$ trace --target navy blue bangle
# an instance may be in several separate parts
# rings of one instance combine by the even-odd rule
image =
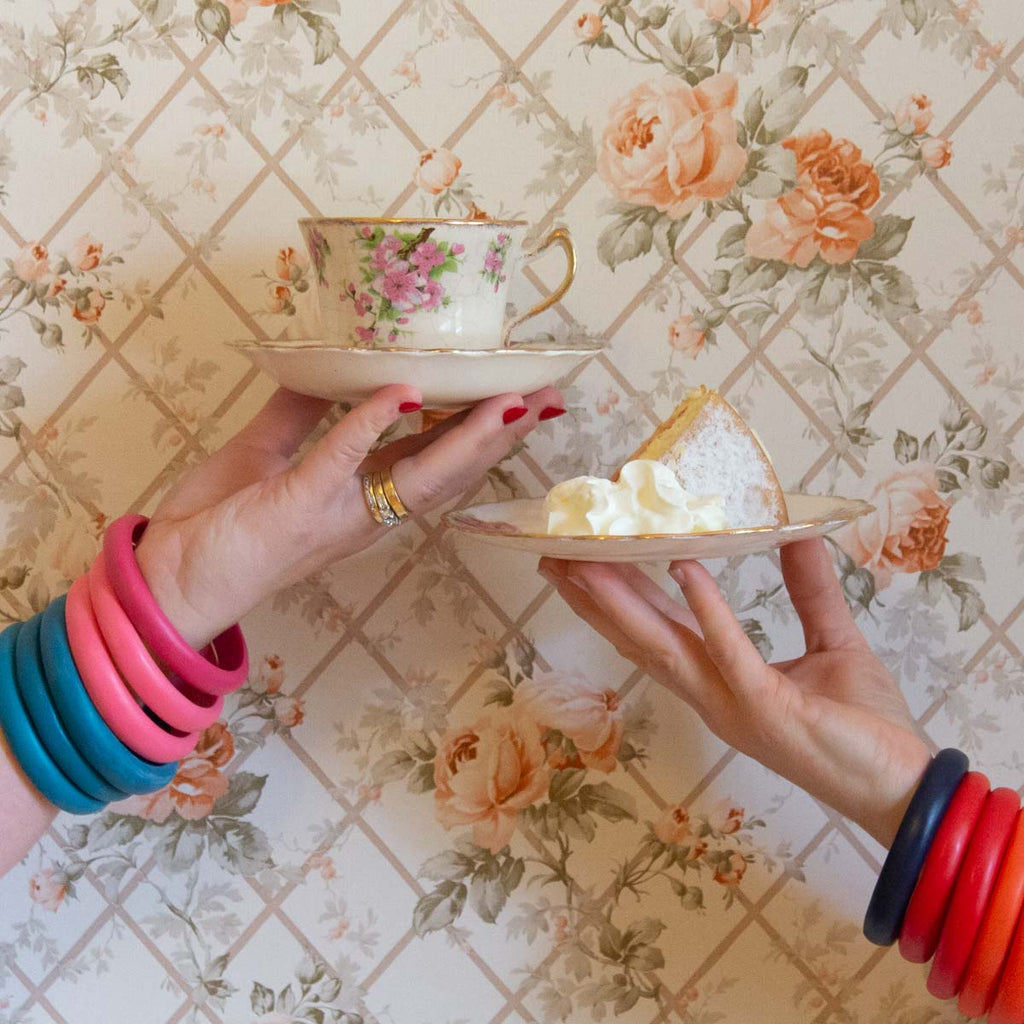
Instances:
[[[74,662],[68,638],[65,616],[66,595],[50,604],[42,614],[41,631],[41,646],[51,700],[72,741],[91,766],[113,786],[124,792],[137,794],[154,792],[166,786],[174,777],[178,762],[158,765],[141,758],[123,744],[110,729],[90,699]]]
[[[45,679],[40,642],[41,612],[23,623],[15,645],[16,686],[34,729],[55,764],[74,785],[88,795],[104,802],[120,801],[130,794],[112,786],[91,767],[71,741],[52,703]]]
[[[106,804],[87,795],[68,780],[50,757],[30,722],[15,682],[15,647],[24,624],[16,623],[0,633],[0,723],[13,755],[30,781],[44,797],[61,810],[79,814],[95,813],[104,809]]]
[[[940,751],[927,768],[911,800],[880,873],[865,916],[863,930],[869,941],[882,946],[891,945],[898,936],[911,898],[929,849],[952,798],[969,767],[968,757],[959,750],[948,748]]]

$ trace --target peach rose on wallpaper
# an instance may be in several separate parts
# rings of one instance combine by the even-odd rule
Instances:
[[[932,120],[933,114],[931,100],[924,94],[914,94],[903,99],[894,110],[894,120],[897,128],[902,128],[907,125],[911,125],[914,134],[920,134],[926,131]]]
[[[717,21],[724,19],[732,9],[738,14],[740,21],[747,24],[751,27],[756,27],[774,4],[774,0],[695,0],[695,7],[703,11],[709,19]]]
[[[920,148],[920,155],[923,162],[928,166],[934,169],[941,169],[950,163],[952,156],[952,143],[948,140],[936,137],[932,137],[922,141]]]
[[[288,728],[293,728],[299,725],[304,719],[304,703],[300,698],[282,695],[275,700],[273,705],[275,718],[279,723]]]
[[[428,150],[420,154],[419,165],[415,175],[415,182],[420,189],[432,194],[439,194],[452,185],[460,172],[462,164],[460,159],[449,150],[441,148]]]
[[[438,822],[447,829],[461,825],[472,825],[472,837],[476,844],[497,854],[511,840],[519,811],[547,795],[550,776],[539,726],[531,719],[513,710],[507,710],[482,717],[471,726],[449,730],[437,752],[434,765],[435,793],[435,812]]]
[[[671,347],[682,354],[685,358],[695,359],[704,348],[706,337],[705,331],[695,326],[693,315],[682,315],[669,325],[669,342]]]
[[[45,246],[35,243],[29,243],[23,247],[13,259],[13,269],[16,276],[21,280],[27,283],[39,281],[49,275],[50,271],[48,251]]]
[[[581,40],[589,42],[596,39],[604,29],[603,21],[597,13],[587,12],[578,16],[574,23],[574,32]]]
[[[730,835],[735,833],[741,828],[744,814],[744,808],[735,806],[731,798],[726,797],[714,804],[707,813],[707,821],[712,830],[719,835]]]
[[[745,247],[747,255],[763,259],[779,260],[803,268],[818,254],[828,264],[846,263],[853,259],[861,243],[874,235],[874,223],[866,212],[880,197],[880,183],[872,162],[863,159],[859,148],[847,139],[835,139],[824,129],[801,136],[788,138],[781,144],[795,153],[798,187],[768,204],[763,218],[752,225],[746,236]]]
[[[714,873],[714,880],[721,885],[731,886],[738,885],[742,879],[748,866],[747,861],[740,853],[734,851],[729,853],[726,859],[716,865]]]
[[[562,672],[537,672],[533,678],[525,680],[516,688],[514,706],[521,709],[543,727],[557,730],[573,742],[584,766],[608,773],[615,769],[623,731],[622,708],[617,694],[613,689],[594,686],[581,676]]]
[[[106,300],[102,293],[96,289],[90,289],[85,296],[78,299],[72,312],[73,317],[83,323],[89,324],[97,322],[100,318],[105,307]]]
[[[681,845],[693,834],[690,827],[690,815],[685,805],[679,803],[667,807],[653,826],[653,831],[656,837],[663,843],[667,845]]]
[[[737,125],[731,110],[737,99],[737,81],[730,73],[718,73],[692,87],[674,75],[642,83],[612,106],[600,147],[597,166],[599,174],[621,201],[653,207],[673,219],[683,218],[704,200],[719,199],[729,194],[746,165],[746,153],[736,140]]]
[[[55,872],[53,868],[46,867],[30,877],[28,885],[29,897],[35,903],[52,912],[56,912],[65,897],[67,888],[66,880],[62,874]]]
[[[216,801],[227,793],[230,780],[221,770],[234,756],[234,741],[227,727],[221,722],[216,722],[203,731],[194,751],[181,760],[174,777],[168,786],[153,795],[131,798],[131,804],[140,817],[162,824],[174,810],[180,817],[191,820],[200,820],[210,813]]]
[[[878,591],[888,586],[895,572],[912,573],[934,569],[942,559],[945,550],[950,504],[940,495],[934,466],[919,461],[906,465],[877,484],[868,499],[877,510],[837,531],[835,538],[857,566],[867,568],[872,572]]]
[[[68,260],[72,266],[83,272],[95,269],[101,261],[103,252],[103,244],[88,235],[81,235],[73,244],[68,254]]]

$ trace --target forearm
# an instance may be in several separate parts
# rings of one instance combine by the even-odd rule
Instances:
[[[19,862],[40,839],[57,814],[57,808],[42,796],[29,780],[12,754],[4,734],[0,729],[0,806],[2,813],[0,822],[0,878]]]

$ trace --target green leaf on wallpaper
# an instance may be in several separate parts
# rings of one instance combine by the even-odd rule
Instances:
[[[230,779],[228,792],[215,802],[212,813],[218,815],[240,817],[250,813],[255,807],[262,793],[267,777],[247,772],[237,772]]]
[[[469,887],[469,902],[471,907],[484,922],[493,924],[504,907],[508,897],[508,893],[503,884],[502,873],[497,857],[488,857],[480,865],[472,876]]]
[[[897,460],[902,464],[906,464],[917,459],[919,452],[919,442],[915,437],[905,432],[899,428],[894,443],[894,453]]]
[[[901,5],[904,15],[913,28],[915,33],[919,33],[924,26],[927,16],[927,12],[922,0],[901,0]]]
[[[856,258],[866,260],[886,260],[894,257],[903,249],[914,218],[905,218],[892,214],[885,214],[875,221],[873,236],[859,246]]]
[[[465,884],[446,880],[442,882],[431,892],[421,897],[414,908],[413,917],[413,928],[420,937],[446,927],[457,919],[463,910],[469,890]]]
[[[253,1012],[262,1016],[270,1013],[274,1010],[275,1002],[275,996],[273,990],[258,982],[254,982],[250,995],[250,1003]]]
[[[373,764],[370,770],[371,776],[376,783],[383,784],[404,778],[413,768],[416,763],[413,757],[403,750],[393,750],[385,754]]]
[[[579,789],[578,797],[585,810],[596,814],[610,822],[627,820],[637,821],[637,807],[632,795],[622,790],[617,789],[607,782],[584,785]]]
[[[111,54],[102,54],[95,57],[87,63],[76,68],[76,79],[91,100],[97,98],[106,83],[112,85],[123,100],[126,96],[130,83],[128,76],[121,67],[117,57]]]
[[[760,621],[754,618],[741,619],[741,625],[748,638],[758,651],[762,658],[767,661],[771,658],[773,647]]]
[[[854,260],[850,265],[853,296],[858,305],[872,317],[894,322],[909,314],[919,312],[916,297],[916,290],[912,281],[903,271],[892,265],[869,261]]]
[[[746,257],[732,268],[730,275],[730,292],[734,296],[767,291],[785,277],[789,269],[788,265],[782,261],[764,260],[751,257]]]
[[[206,819],[208,848],[215,861],[225,870],[247,877],[273,865],[269,842],[262,830],[248,822],[236,818],[212,816]]]
[[[340,41],[337,31],[331,21],[308,10],[296,9],[304,29],[313,44],[314,64],[318,65],[325,62],[338,48]]]
[[[407,788],[409,792],[419,794],[433,791],[436,787],[433,762],[420,763],[408,777]]]
[[[1009,478],[1009,468],[1007,463],[1000,460],[985,460],[981,467],[981,479],[983,486],[989,489],[996,489]]]
[[[655,246],[666,261],[675,264],[675,246],[679,235],[687,222],[688,218],[674,220],[663,214],[654,224],[653,237]]]
[[[435,881],[448,880],[460,880],[472,874],[476,861],[473,857],[456,850],[446,850],[441,853],[431,857],[423,864],[419,872],[419,876]]]
[[[619,264],[633,259],[650,251],[653,241],[653,225],[663,215],[652,207],[632,206],[618,203],[614,210],[617,216],[600,234],[597,247],[599,259],[612,270]]]
[[[693,40],[693,34],[687,18],[684,12],[680,11],[672,20],[668,27],[667,34],[669,42],[679,55],[685,57]]]
[[[719,239],[717,249],[717,258],[740,258],[744,256],[744,241],[750,225],[747,221],[732,225],[725,229]]]
[[[791,134],[798,122],[805,104],[804,87],[808,74],[808,68],[797,66],[785,68],[763,86],[754,90],[744,106],[743,123],[747,133],[749,143],[765,145],[777,142]]]

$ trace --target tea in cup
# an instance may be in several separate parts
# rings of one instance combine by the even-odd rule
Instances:
[[[401,219],[328,217],[300,219],[299,224],[315,270],[324,343],[340,347],[480,350],[508,347],[512,328],[556,303],[571,286],[577,258],[569,235],[563,228],[554,229],[534,248],[523,249],[528,222],[516,220]],[[556,245],[566,254],[567,271],[560,285],[550,295],[523,314],[506,321],[505,310],[509,283],[521,267]]]

